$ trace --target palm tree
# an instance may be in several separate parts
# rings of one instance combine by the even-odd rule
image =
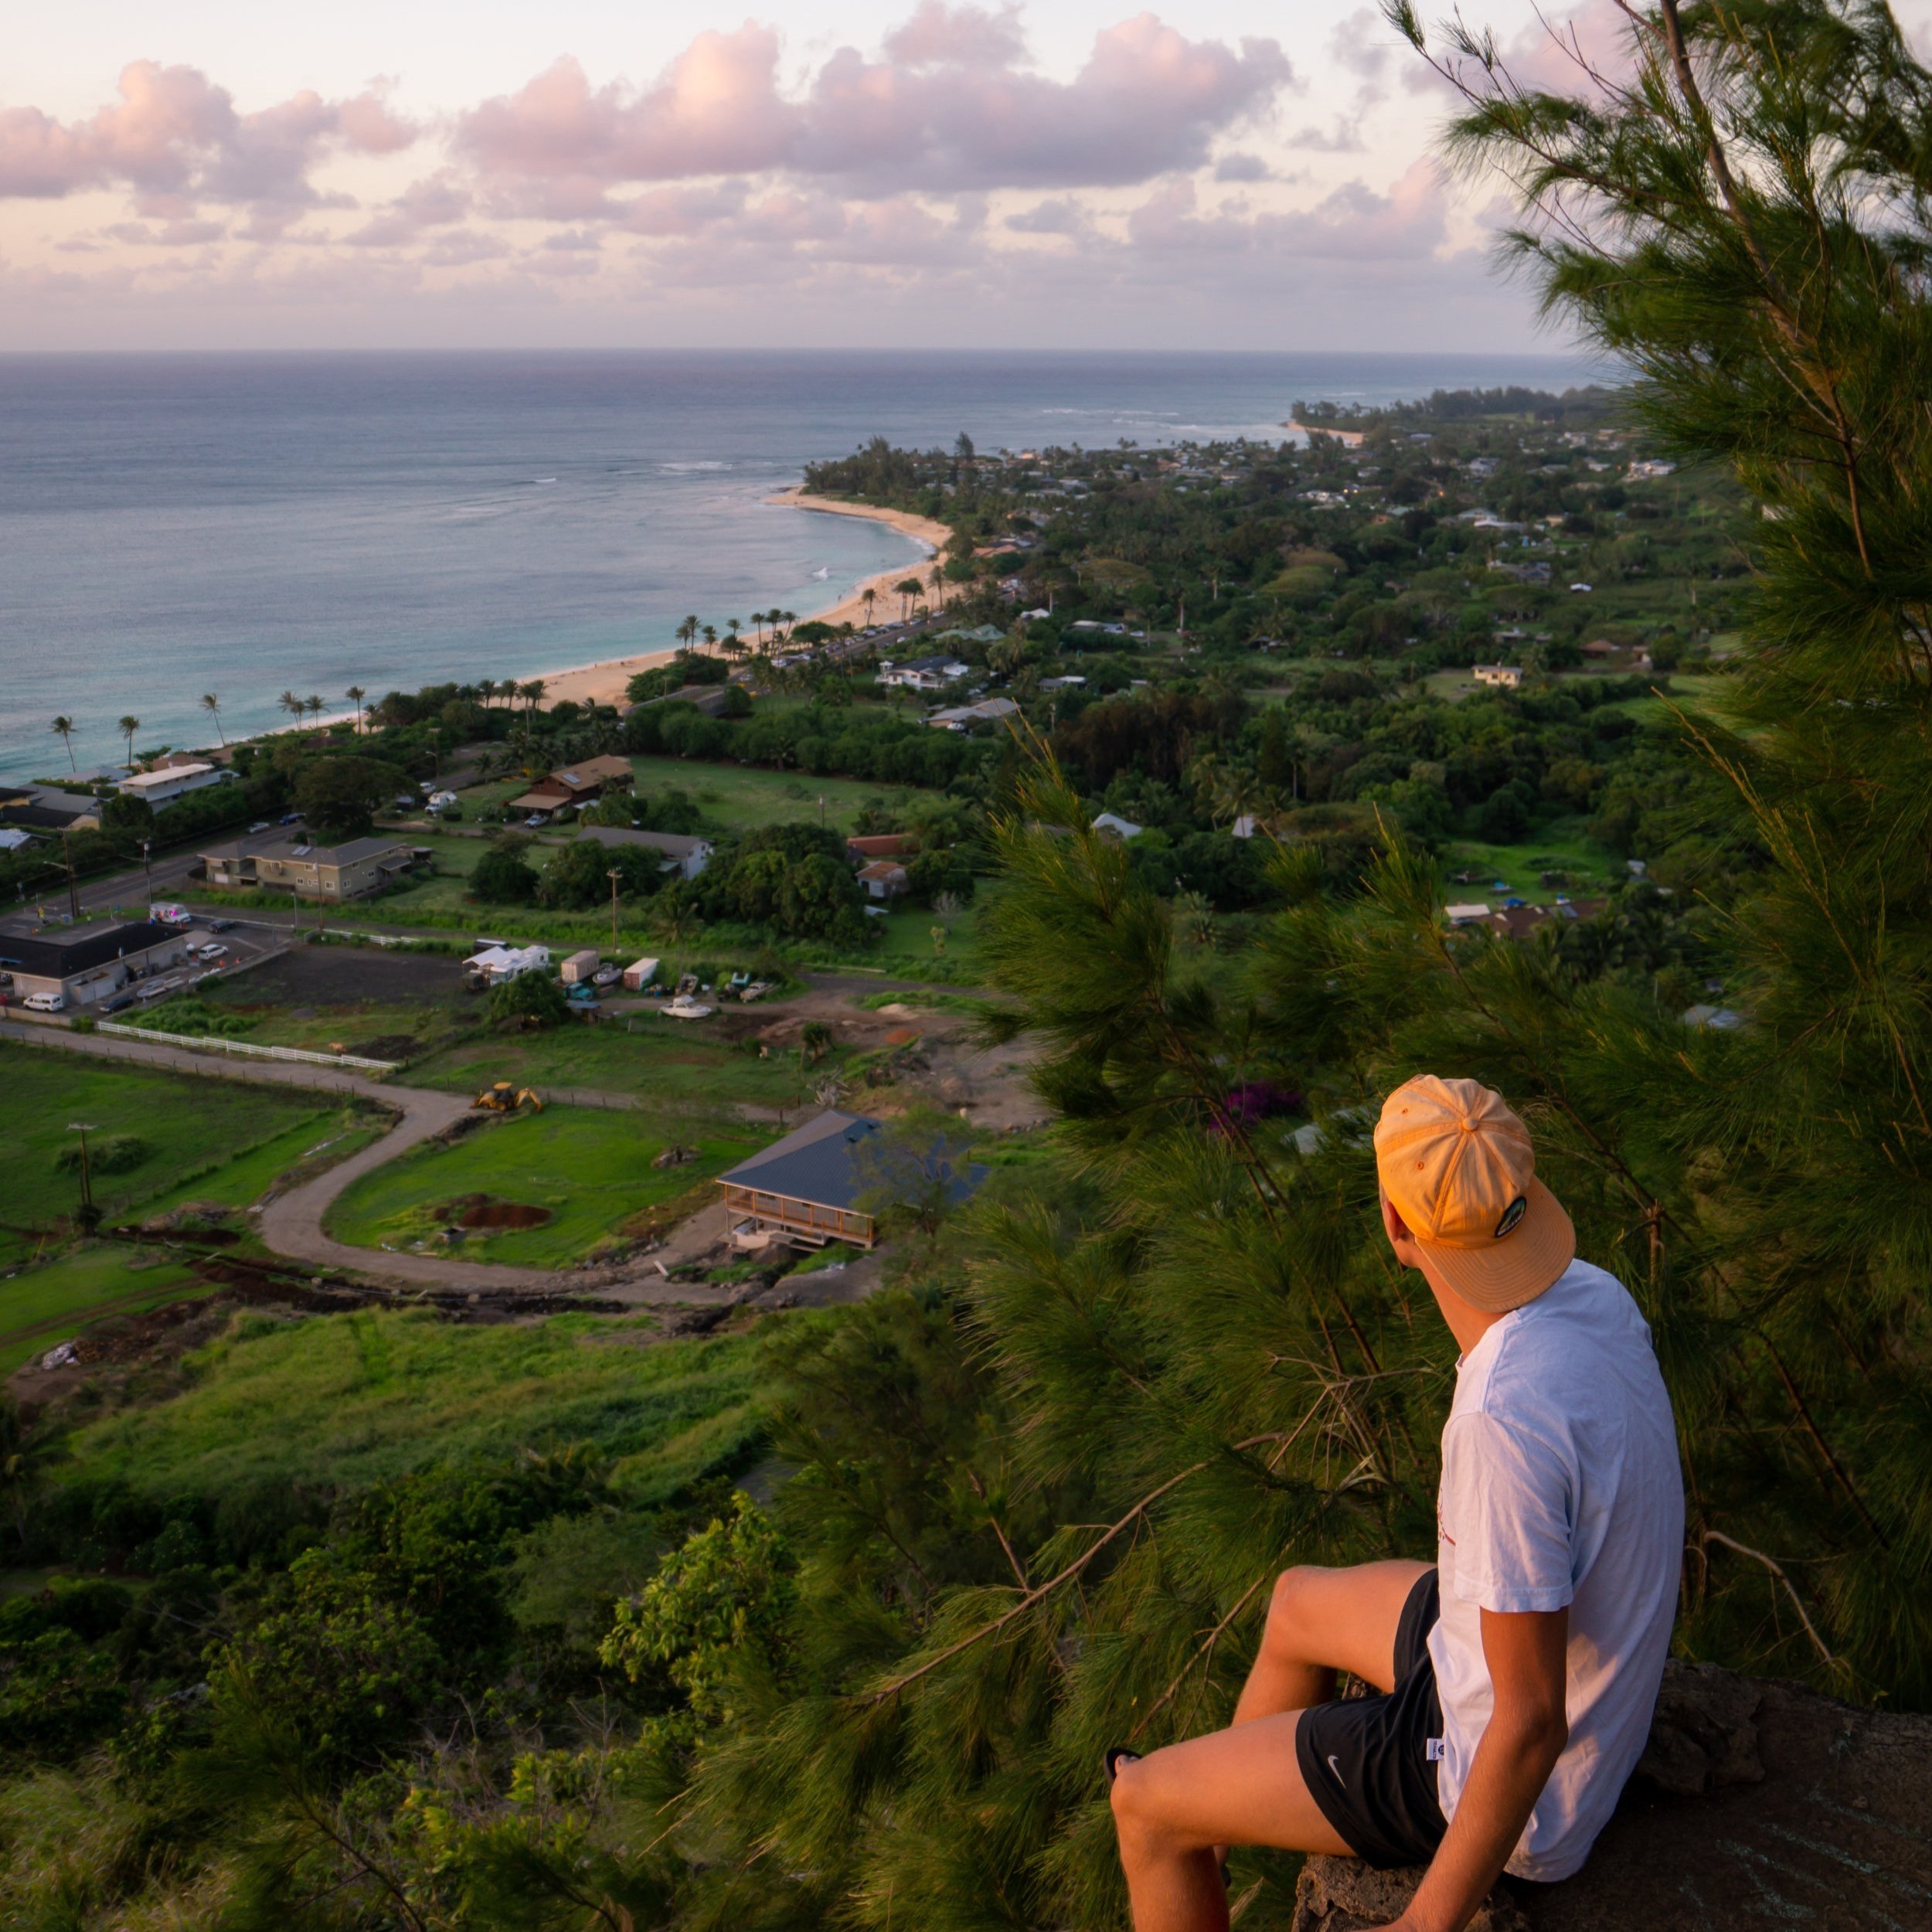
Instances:
[[[689,649],[699,634],[701,621],[695,615],[688,615],[677,628],[675,634],[682,645]]]
[[[277,702],[280,708],[299,722],[305,713],[306,707],[304,701],[295,696],[291,689],[285,689]]]
[[[934,604],[936,608],[944,609],[943,589],[944,580],[944,566],[936,562],[929,573],[927,580],[932,590]]]
[[[706,623],[702,628],[702,638],[707,652],[715,651],[719,641],[719,634],[716,627]]]
[[[873,612],[878,594],[876,587],[868,584],[862,592],[861,600],[864,607],[866,624],[869,628],[872,623]]]
[[[131,715],[124,715],[118,719],[117,728],[126,740],[128,752],[128,769],[131,772],[134,768],[134,757],[132,747],[133,736],[141,729],[141,720]]]
[[[211,692],[202,695],[199,701],[201,707],[213,716],[217,725],[218,736],[223,746],[226,745],[225,734],[219,723],[219,701],[217,694]]]
[[[911,600],[922,595],[923,587],[917,577],[909,577],[893,587],[893,594],[900,597],[902,603],[901,623],[906,621],[910,615]]]
[[[77,774],[77,765],[72,750],[71,738],[75,726],[71,716],[56,716],[52,722],[51,730],[61,737],[69,753],[71,768]]]
[[[318,723],[325,709],[325,701],[318,695],[311,694],[304,702],[304,708]]]
[[[359,737],[362,730],[362,705],[366,695],[366,689],[357,685],[347,688],[345,696],[355,705],[356,711],[355,732]]]
[[[546,682],[541,679],[529,681],[522,687],[522,692],[532,711],[540,707],[546,690]]]
[[[494,679],[486,677],[478,681],[477,686],[478,698],[485,709],[488,709],[498,690],[496,682]]]
[[[740,621],[733,617],[726,620],[726,628],[728,640],[726,647],[727,655],[737,655],[743,648],[738,636],[741,628]]]

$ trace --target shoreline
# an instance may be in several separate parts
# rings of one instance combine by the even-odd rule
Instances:
[[[677,655],[675,647],[532,674],[545,683],[544,707],[564,701],[623,706],[628,680],[638,673],[661,667]],[[921,563],[939,553],[953,535],[950,528],[936,521],[894,509],[852,504],[811,495],[797,485],[764,499],[766,505],[818,513],[857,516],[883,524],[912,540],[924,553]],[[864,594],[870,587],[889,611],[890,586],[910,574],[923,576],[920,565],[910,565],[869,575],[828,607],[801,615],[800,621],[864,625]]]

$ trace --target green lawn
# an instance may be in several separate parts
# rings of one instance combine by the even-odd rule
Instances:
[[[7,1094],[5,1158],[0,1158],[0,1221],[38,1227],[70,1212],[79,1202],[78,1175],[56,1170],[56,1156],[76,1138],[68,1124],[83,1121],[107,1136],[136,1135],[148,1146],[146,1158],[127,1173],[95,1175],[95,1200],[111,1223],[230,1162],[236,1155],[335,1114],[311,1095],[213,1078],[204,1080],[84,1058],[77,1053],[0,1043],[0,1090]]]
[[[620,1019],[465,1040],[411,1067],[402,1083],[472,1093],[500,1079],[546,1091],[583,1090],[635,1094],[645,1101],[667,1134],[687,1125],[721,1126],[734,1120],[739,1103],[770,1107],[795,1103],[798,1086],[794,1062],[780,1056],[764,1060],[723,1042],[713,1022],[679,1022],[651,1007]]]
[[[1445,892],[1451,900],[1499,900],[1496,882],[1506,882],[1507,891],[1533,903],[1548,903],[1553,893],[1562,890],[1574,898],[1598,891],[1627,876],[1621,861],[1587,837],[1581,821],[1572,819],[1518,844],[1498,845],[1467,839],[1450,842],[1444,848],[1440,866]],[[1573,883],[1566,886],[1544,887],[1539,876],[1546,869],[1568,872]],[[1481,875],[1475,883],[1464,885],[1454,883],[1451,875],[1467,869]]]
[[[165,1403],[96,1422],[73,1439],[72,1463],[91,1476],[119,1476],[147,1494],[212,1493],[267,1478],[348,1490],[422,1468],[596,1442],[614,1458],[614,1476],[634,1502],[647,1505],[741,1454],[757,1435],[752,1345],[743,1338],[665,1342],[643,1348],[651,1318],[562,1315],[536,1323],[476,1327],[449,1325],[424,1312],[381,1310],[285,1321],[256,1313],[238,1316],[226,1335],[195,1356],[196,1385]]]
[[[436,1235],[446,1222],[436,1209],[470,1194],[549,1210],[553,1218],[541,1227],[471,1232],[457,1250],[464,1257],[539,1267],[567,1264],[614,1239],[632,1218],[688,1192],[762,1145],[768,1136],[743,1130],[688,1138],[699,1157],[665,1170],[651,1165],[669,1139],[646,1114],[553,1107],[540,1115],[522,1114],[493,1121],[452,1145],[427,1144],[372,1172],[353,1184],[329,1212],[328,1229],[336,1238],[357,1246],[407,1250],[423,1242],[447,1252]]]
[[[638,757],[633,760],[638,789],[646,795],[675,787],[695,798],[709,827],[736,833],[775,822],[821,822],[820,800],[824,801],[823,823],[834,831],[850,832],[859,808],[869,802],[891,806],[914,795],[914,789],[875,781],[828,777],[750,767],[660,757]]]
[[[151,1219],[190,1202],[216,1204],[240,1209],[257,1200],[281,1174],[311,1162],[318,1169],[345,1159],[387,1131],[386,1126],[370,1121],[350,1111],[310,1117],[245,1152],[213,1172],[189,1181],[145,1204],[143,1211]]]
[[[213,1287],[179,1264],[156,1253],[111,1243],[83,1247],[0,1282],[0,1378],[106,1317],[138,1312],[182,1297],[211,1292]]]

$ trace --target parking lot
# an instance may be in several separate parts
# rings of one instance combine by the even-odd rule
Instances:
[[[70,1010],[134,1022],[141,1010],[174,994],[245,971],[287,948],[288,934],[274,927],[202,913],[179,930],[192,951],[189,957],[163,969],[131,976],[126,984],[107,999],[72,1005]],[[0,921],[0,937],[10,934],[32,938],[49,928],[33,915],[18,913]]]

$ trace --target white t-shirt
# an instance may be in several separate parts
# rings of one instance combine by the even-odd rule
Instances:
[[[1444,1433],[1438,1509],[1440,1619],[1427,1639],[1445,1723],[1437,1792],[1444,1816],[1451,1818],[1494,1705],[1478,1614],[1568,1609],[1567,1742],[1506,1868],[1512,1875],[1544,1882],[1568,1877],[1582,1866],[1645,1747],[1668,1645],[1678,1593],[1683,1535],[1683,1493],[1672,1411],[1643,1318],[1614,1276],[1578,1260],[1540,1298],[1495,1324],[1459,1364],[1457,1389]]]

